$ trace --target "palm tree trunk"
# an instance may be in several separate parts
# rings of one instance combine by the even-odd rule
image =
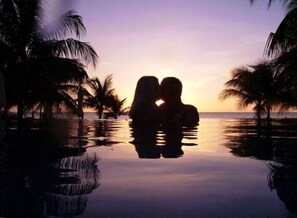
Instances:
[[[261,109],[261,105],[259,104],[257,104],[256,107],[256,116],[258,121],[262,120],[261,119],[261,111],[262,113]]]
[[[267,115],[266,119],[267,121],[267,125],[270,126],[271,117],[270,112],[271,114],[271,106],[269,105],[267,105],[266,110]]]
[[[98,109],[98,113],[99,119],[101,119],[103,114],[103,107],[101,107]]]
[[[53,113],[52,106],[53,105],[49,104],[45,106],[44,111],[44,118],[47,119],[52,119],[53,117]]]
[[[24,106],[22,102],[19,102],[17,106],[17,119],[20,120],[23,118],[23,114]]]
[[[269,123],[271,119],[270,113],[270,110],[267,110],[267,118],[266,118]]]

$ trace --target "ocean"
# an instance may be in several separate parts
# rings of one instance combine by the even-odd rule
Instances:
[[[251,112],[199,112],[200,119],[208,118],[217,119],[228,119],[247,118],[253,118],[255,117],[255,113]],[[296,118],[297,120],[297,112],[289,112],[280,114],[277,112],[272,112],[271,114],[271,118],[279,119],[286,118]],[[91,120],[95,120],[98,119],[96,113],[92,112],[85,112],[85,119]],[[125,115],[126,116],[120,116],[119,119],[129,119],[129,117]]]
[[[6,131],[0,144],[0,217],[69,217],[88,218],[92,217],[127,218],[157,218],[172,217],[176,218],[243,217],[281,217],[292,218],[297,216],[297,124],[295,119],[273,119],[270,127],[258,126],[255,120],[252,113],[200,113],[201,118],[198,126],[190,127],[169,127],[133,126],[127,116],[123,116],[116,120],[98,120],[95,113],[86,113],[83,121],[75,119],[54,120],[50,122],[29,120],[20,127],[14,122],[6,124]],[[297,113],[288,113],[287,118],[295,118]]]

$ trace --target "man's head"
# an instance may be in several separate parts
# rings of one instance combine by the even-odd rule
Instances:
[[[179,101],[182,93],[182,84],[180,80],[174,77],[167,77],[163,79],[160,86],[161,90],[161,95],[164,101],[167,102],[172,102]]]

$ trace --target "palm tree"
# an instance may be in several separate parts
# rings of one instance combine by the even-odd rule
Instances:
[[[84,69],[83,63],[87,64],[91,63],[95,66],[96,61],[98,57],[94,49],[88,43],[78,40],[86,30],[81,17],[74,11],[69,11],[62,15],[58,24],[53,27],[45,18],[45,9],[42,0],[2,0],[0,3],[0,44],[1,52],[0,56],[1,68],[7,84],[8,106],[18,105],[18,118],[22,118],[28,96],[35,92],[40,92],[40,88],[44,85],[55,87],[60,84],[73,84],[81,82],[87,79],[87,75]],[[73,34],[75,38],[66,38]],[[48,102],[48,108],[50,108],[52,103]],[[33,81],[39,81],[34,83]]]
[[[279,0],[282,4],[283,2],[283,6],[284,5],[290,4],[296,2],[296,0]],[[269,8],[270,6],[271,5],[273,1],[276,1],[274,0],[268,0],[268,4]],[[249,0],[252,5],[256,0]]]
[[[100,118],[101,120],[104,109],[109,105],[110,99],[110,98],[113,94],[114,89],[112,87],[112,75],[107,75],[102,84],[97,77],[92,79],[88,79],[87,83],[91,90],[91,92],[86,92],[86,97],[85,104],[87,107],[91,107],[96,109],[99,120]]]
[[[262,96],[264,109],[267,116],[267,121],[270,121],[270,117],[271,111],[273,107],[278,107],[282,104],[281,99],[282,87],[278,78],[278,76],[274,71],[271,63],[269,62],[262,62],[255,65],[249,66],[252,68],[253,72],[253,78],[255,81],[255,85],[260,95]]]
[[[284,18],[279,25],[276,31],[271,33],[270,34],[267,40],[265,48],[265,52],[270,56],[274,56],[276,57],[284,53],[292,51],[297,49],[297,1],[295,0],[279,0],[286,8],[287,12]],[[269,0],[268,5],[269,6],[270,6],[273,0]],[[253,4],[256,0],[251,0],[249,1]]]
[[[39,92],[33,92],[28,95],[26,99],[25,111],[34,111],[37,109],[41,110],[43,114],[43,118],[47,119],[51,119],[53,117],[53,113],[61,113],[66,112],[77,113],[77,103],[75,99],[70,95],[74,95],[77,92],[79,87],[77,85],[65,84],[60,84],[52,85],[53,84],[46,86],[42,87],[38,87]]]
[[[282,98],[281,110],[285,111],[291,108],[296,108],[297,106],[297,71],[296,73],[297,65],[297,50],[291,50],[293,51],[287,52],[274,59],[274,67],[276,74],[279,86],[281,90],[281,100]]]
[[[116,96],[111,96],[109,104],[107,109],[113,116],[116,119],[121,115],[125,113],[129,108],[130,107],[125,107],[124,109],[124,105],[126,101],[126,98],[122,100],[121,101],[117,94]]]
[[[256,113],[257,120],[260,120],[262,115],[265,114],[267,115],[267,120],[270,121],[270,113],[273,106],[277,106],[279,103],[278,95],[275,81],[274,74],[270,65],[268,62],[263,62],[256,65],[247,67],[243,67],[237,68],[232,71],[232,79],[226,82],[225,85],[227,88],[223,90],[220,94],[219,98],[222,100],[232,97],[238,98],[238,108],[245,108],[249,105],[255,105],[253,109]]]
[[[297,62],[297,0],[278,0],[287,8],[287,12],[284,18],[279,25],[277,29],[274,33],[270,33],[266,43],[265,49],[265,53],[269,56],[273,57],[275,71],[279,81],[281,81],[282,93],[282,99],[281,110],[287,110],[292,107],[297,107],[297,78],[296,76]],[[272,0],[269,0],[268,4],[271,4]],[[249,1],[252,3],[255,1],[251,0]]]
[[[253,81],[253,74],[251,70],[246,67],[242,67],[240,68],[236,68],[236,69],[232,71],[232,79],[226,82],[225,85],[227,88],[222,91],[218,97],[222,100],[228,99],[226,98],[234,97],[238,99],[238,109],[245,108],[249,105],[254,104],[255,104],[254,110],[256,111],[256,115],[258,119],[261,119],[261,115],[264,113],[263,100],[255,88],[252,79]]]

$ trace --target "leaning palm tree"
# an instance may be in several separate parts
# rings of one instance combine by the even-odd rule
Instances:
[[[249,105],[254,105],[253,109],[256,113],[257,120],[260,120],[262,115],[265,114],[267,115],[267,120],[270,121],[270,113],[272,108],[279,105],[278,90],[275,81],[274,74],[270,65],[268,62],[263,62],[256,65],[251,66],[247,67],[243,67],[237,68],[232,71],[232,79],[226,82],[225,85],[227,88],[223,90],[220,94],[219,98],[222,100],[232,97],[238,98],[238,108],[245,108]]]
[[[291,1],[287,6],[287,12],[284,18],[279,25],[277,29],[274,33],[270,33],[266,45],[266,53],[270,56],[279,56],[283,54],[284,53],[289,52],[293,50],[297,51],[297,1]]]
[[[88,107],[94,108],[97,112],[97,114],[100,120],[102,118],[103,112],[106,106],[108,106],[109,102],[110,102],[110,98],[113,94],[114,89],[112,87],[112,75],[107,75],[102,84],[98,77],[91,79],[90,78],[87,82],[88,87],[89,86],[91,90],[90,92],[86,91],[86,96],[85,105]]]
[[[121,115],[125,113],[130,108],[128,107],[124,107],[126,100],[126,98],[122,100],[121,101],[117,94],[116,96],[111,96],[109,104],[107,109],[112,115],[116,120],[120,115]]]
[[[22,117],[27,100],[27,96],[33,92],[38,91],[38,87],[42,87],[41,84],[50,84],[54,87],[58,84],[78,83],[87,79],[87,75],[85,71],[81,74],[81,65],[90,63],[95,66],[96,61],[98,57],[94,49],[87,43],[79,40],[82,34],[86,32],[85,26],[83,25],[82,18],[73,11],[69,11],[62,15],[58,22],[53,25],[46,20],[44,2],[43,0],[2,0],[0,3],[0,55],[1,69],[4,75],[7,84],[8,106],[17,106],[18,112],[18,118]],[[53,68],[57,65],[64,66],[56,72]],[[54,79],[48,81],[49,77]],[[33,81],[39,81],[35,84]],[[70,38],[73,34],[74,38]]]
[[[269,56],[273,57],[274,67],[278,80],[281,84],[281,96],[282,94],[281,110],[287,110],[290,108],[297,106],[297,77],[296,79],[297,59],[297,0],[279,0],[286,8],[287,12],[284,18],[279,25],[277,29],[274,33],[270,33],[266,43],[265,49],[265,53]],[[273,0],[269,0],[269,7],[272,1]],[[255,0],[250,0],[251,4]]]
[[[286,8],[287,12],[285,16],[279,25],[276,31],[271,33],[270,34],[267,40],[265,48],[265,52],[270,56],[274,56],[276,57],[286,52],[297,49],[297,1],[295,0],[279,0]],[[269,0],[268,5],[269,6],[270,6],[273,0]],[[250,0],[251,4],[255,2],[255,0]]]
[[[297,50],[293,50],[289,52],[287,52],[274,59],[274,67],[276,74],[277,80],[281,91],[280,92],[282,101],[280,107],[281,110],[285,111],[292,108],[296,108],[297,106],[297,71],[296,73],[297,65]]]

